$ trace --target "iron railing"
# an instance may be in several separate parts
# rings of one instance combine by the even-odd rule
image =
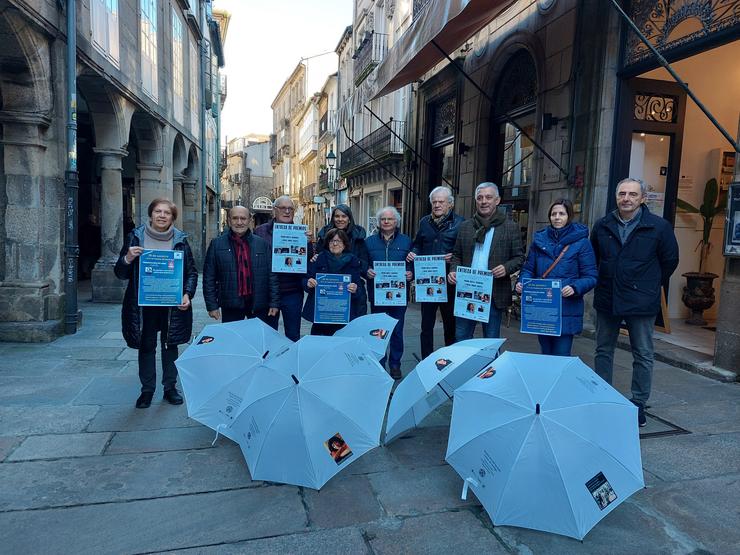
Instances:
[[[335,173],[331,170],[323,172],[319,175],[318,180],[318,190],[319,194],[326,193],[330,193],[334,191],[334,179],[329,178],[330,174]]]
[[[359,86],[369,74],[383,59],[387,52],[388,46],[388,35],[379,33],[368,32],[363,39],[358,48],[354,56],[354,80],[355,86]]]
[[[379,161],[394,155],[398,156],[403,155],[403,139],[405,139],[405,121],[392,121],[388,123],[389,128],[383,126],[364,137],[342,152],[340,170],[342,177],[347,177],[370,165],[374,164],[373,158]]]
[[[334,136],[336,132],[336,110],[328,110],[321,118],[319,122],[319,141],[322,142]]]

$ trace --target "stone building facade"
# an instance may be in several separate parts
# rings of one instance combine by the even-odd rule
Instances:
[[[197,258],[204,252],[201,243],[201,158],[216,159],[217,140],[211,108],[222,100],[218,90],[218,65],[224,65],[219,28],[212,20],[210,0],[94,0],[77,2],[77,154],[79,180],[80,276],[92,278],[93,301],[120,302],[123,284],[114,278],[112,269],[123,242],[124,230],[146,221],[146,207],[156,197],[170,198],[181,208],[177,225],[188,232]],[[59,336],[64,309],[65,165],[67,157],[65,139],[66,106],[65,11],[52,0],[0,0],[0,190],[0,243],[0,339],[39,341]],[[209,235],[216,231],[215,164],[205,165],[210,175],[206,216]],[[207,145],[201,138],[202,110],[207,110],[206,127],[211,131]],[[205,97],[201,94],[201,50],[206,60]]]

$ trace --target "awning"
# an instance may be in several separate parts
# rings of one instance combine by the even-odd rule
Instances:
[[[418,79],[445,57],[431,41],[435,41],[445,52],[450,53],[480,30],[512,4],[516,0],[430,0],[424,10],[388,52],[385,58],[376,69],[376,90],[371,98],[376,98],[387,94]]]

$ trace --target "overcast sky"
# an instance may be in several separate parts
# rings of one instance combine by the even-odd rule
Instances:
[[[308,95],[318,91],[328,75],[337,71],[337,57],[333,52],[346,26],[352,23],[352,0],[214,0],[214,6],[231,14],[225,46],[225,71],[228,81],[227,98],[222,115],[222,139],[232,138],[250,133],[272,133],[272,112],[270,106],[282,85],[301,59],[328,51],[333,53],[306,61],[308,72]]]

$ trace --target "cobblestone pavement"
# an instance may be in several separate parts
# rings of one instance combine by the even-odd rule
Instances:
[[[447,553],[736,553],[740,540],[740,384],[719,382],[657,362],[647,428],[642,429],[642,453],[647,487],[618,507],[580,542],[563,537],[493,524],[474,496],[460,500],[461,480],[444,461],[450,411],[449,404],[438,409],[423,426],[386,447],[377,448],[346,468],[319,492],[303,488],[252,481],[238,446],[221,437],[212,448],[213,432],[186,417],[186,409],[162,403],[160,390],[148,411],[133,408],[139,389],[135,351],[126,348],[120,333],[120,306],[94,304],[81,297],[84,324],[78,333],[47,344],[0,344],[0,544],[4,553],[134,553],[167,552],[227,553]],[[404,374],[413,368],[419,348],[419,311],[411,308],[406,320]],[[538,352],[536,340],[508,327],[506,349]],[[617,350],[616,387],[629,391],[631,355]],[[578,338],[573,350],[592,365],[594,344],[590,339]],[[207,322],[201,295],[196,298],[196,330]]]

